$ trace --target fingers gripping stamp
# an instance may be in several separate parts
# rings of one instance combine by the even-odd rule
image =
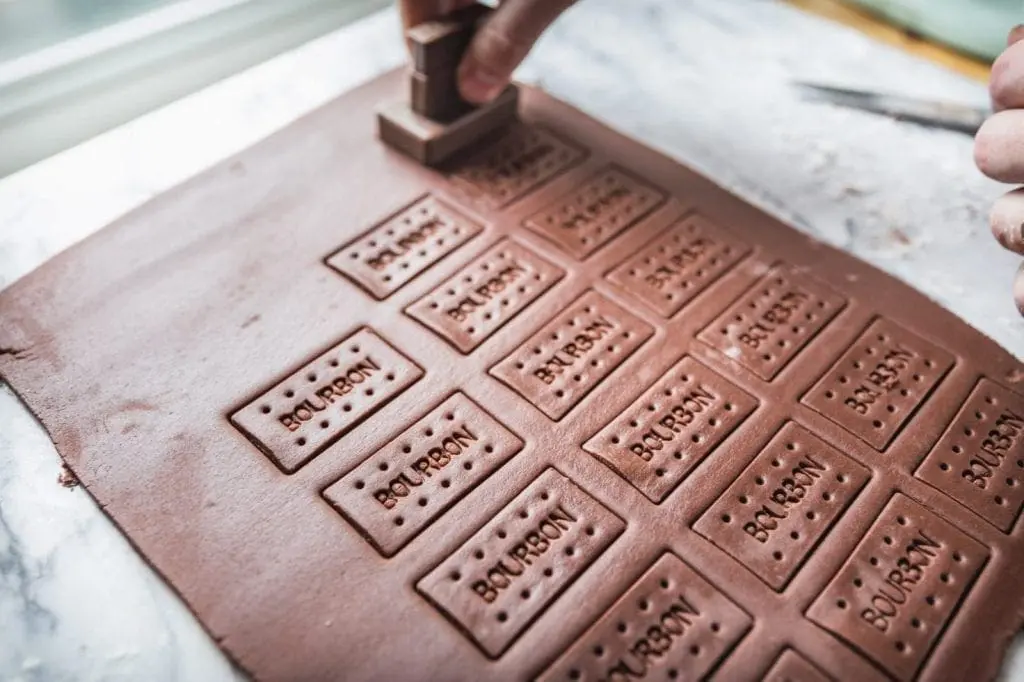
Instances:
[[[484,5],[476,4],[450,14],[446,18],[424,22],[409,29],[405,34],[412,53],[413,69],[409,79],[409,100],[390,103],[378,112],[378,134],[384,142],[427,166],[437,166],[472,144],[505,127],[516,119],[518,103],[518,88],[510,84],[498,97],[486,104],[477,107],[462,98],[458,89],[457,72],[458,66],[476,31],[489,16],[492,10]]]

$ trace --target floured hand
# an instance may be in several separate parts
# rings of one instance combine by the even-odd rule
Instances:
[[[1024,24],[1011,31],[1007,48],[993,64],[990,82],[990,90],[995,113],[979,130],[975,143],[975,159],[980,170],[992,179],[1011,184],[1024,184]],[[1001,197],[993,207],[990,218],[993,234],[1003,247],[1024,256],[1024,186]],[[1014,294],[1017,307],[1024,316],[1024,263],[1016,275]]]

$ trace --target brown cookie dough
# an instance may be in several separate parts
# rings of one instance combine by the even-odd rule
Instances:
[[[396,71],[357,89],[117,221],[0,293],[0,373],[47,429],[74,474],[229,654],[258,680],[615,680],[638,679],[984,680],[993,678],[1024,614],[1018,571],[1024,560],[1024,401],[1021,363],[961,320],[892,277],[778,222],[692,171],[532,88],[520,88],[520,122],[433,171],[391,148],[378,138],[375,106],[407,97],[407,74]]]

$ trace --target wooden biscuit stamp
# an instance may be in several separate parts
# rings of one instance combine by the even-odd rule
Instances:
[[[428,21],[413,27],[406,32],[412,55],[413,68],[409,78],[409,99],[388,104],[378,111],[379,136],[387,144],[428,166],[438,166],[462,150],[515,120],[518,106],[518,89],[512,84],[492,101],[482,106],[474,106],[459,95],[457,80],[458,66],[475,32],[493,10],[483,5],[477,4],[453,13],[442,19]]]

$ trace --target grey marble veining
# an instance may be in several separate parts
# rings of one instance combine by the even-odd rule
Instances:
[[[1024,325],[1008,292],[1020,258],[1003,251],[989,236],[986,217],[992,201],[1007,189],[983,177],[972,162],[972,140],[966,135],[922,128],[855,111],[803,101],[789,82],[794,79],[818,80],[976,103],[986,102],[985,86],[876,43],[856,32],[835,27],[773,2],[719,2],[638,0],[627,11],[614,12],[615,2],[584,2],[575,8],[571,19],[556,26],[529,63],[526,73],[554,93],[647,143],[704,171],[723,185],[801,229],[853,253],[910,283],[955,312],[1018,356],[1024,358]]]
[[[1019,259],[1001,250],[987,233],[988,205],[1005,189],[983,178],[973,166],[969,137],[927,130],[868,115],[800,101],[787,82],[796,76],[984,103],[985,87],[878,44],[858,34],[766,0],[583,0],[547,34],[519,75],[635,137],[698,168],[727,187],[806,232],[844,248],[914,285],[1023,358],[1024,323],[1014,310],[1008,288]],[[242,679],[173,593],[143,561],[82,489],[58,486],[59,458],[45,433],[7,387],[0,387],[0,680],[214,682]],[[393,10],[369,18],[0,181],[0,286],[5,286],[115,218],[357,84],[403,61],[397,17]],[[1024,680],[1024,661],[1017,646],[1007,668],[1007,679]]]

